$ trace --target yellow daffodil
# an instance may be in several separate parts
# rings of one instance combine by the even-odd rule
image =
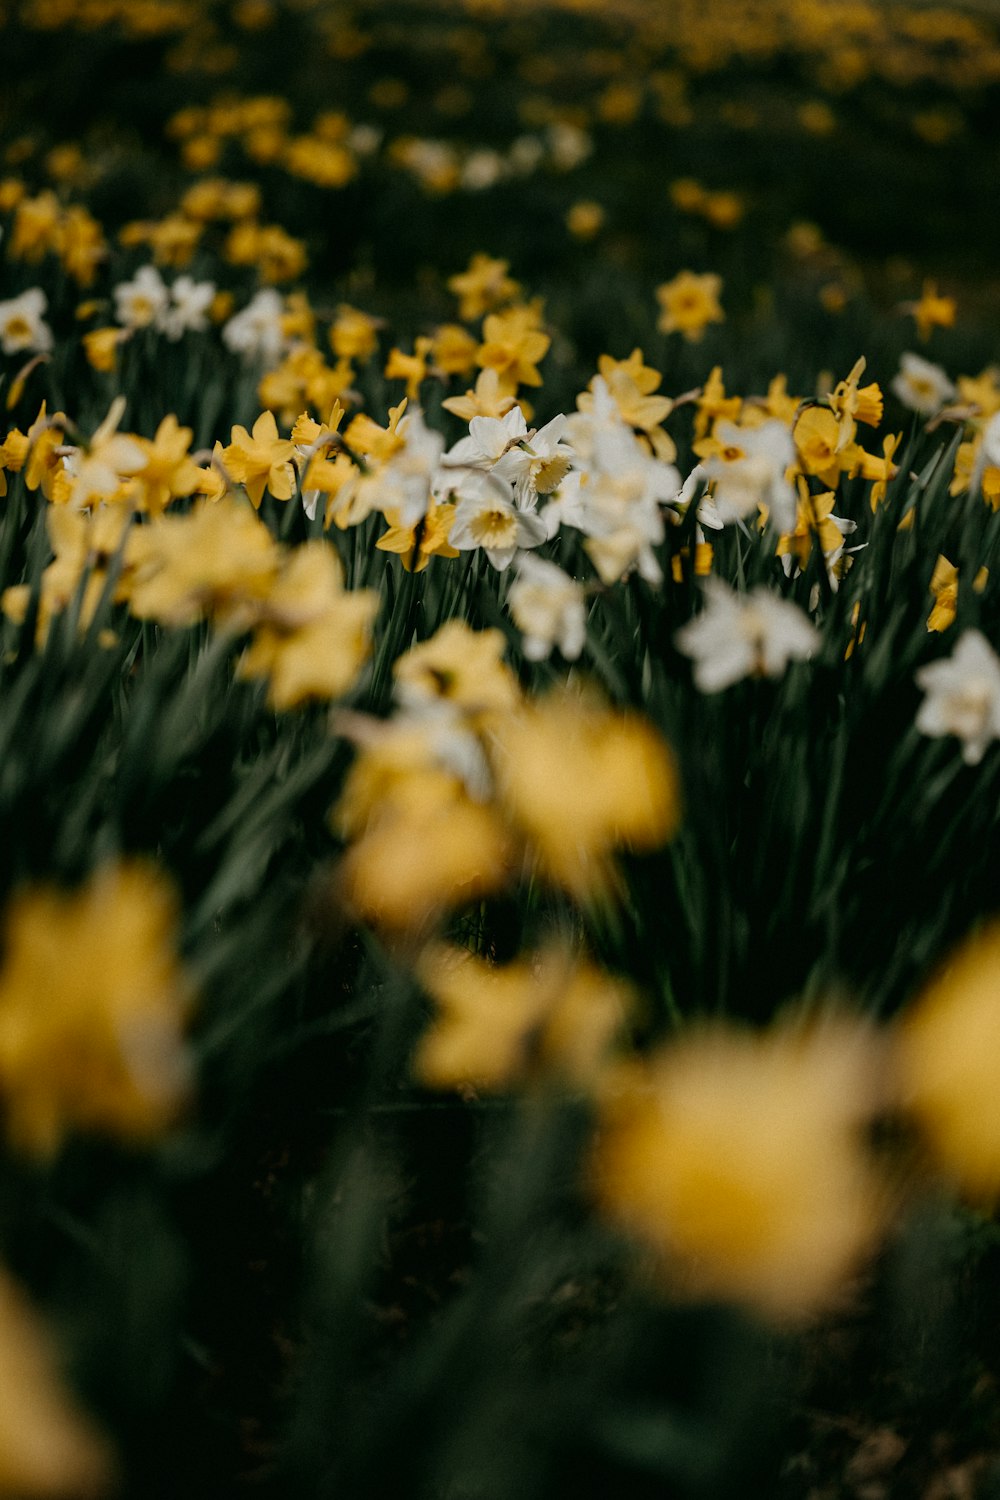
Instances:
[[[956,383],[960,399],[963,405],[973,408],[976,415],[987,419],[1000,411],[1000,370],[995,366],[990,366],[981,372],[978,377],[958,376]]]
[[[130,509],[122,506],[100,506],[89,512],[80,512],[64,506],[53,506],[46,513],[46,527],[55,558],[41,573],[36,636],[37,642],[43,645],[53,618],[67,608],[76,595],[82,579],[87,575],[77,624],[82,632],[89,626],[106,587],[109,566],[118,553],[132,520]],[[24,622],[31,595],[31,585],[19,584],[8,587],[0,597],[0,607],[5,615],[17,623]],[[115,599],[126,598],[128,589],[128,569],[120,576],[115,592]]]
[[[515,395],[501,389],[499,373],[496,368],[486,368],[480,372],[474,389],[469,390],[461,397],[448,397],[442,403],[442,407],[468,422],[478,416],[502,418],[518,403]]]
[[[994,924],[966,942],[944,965],[902,1019],[897,1033],[896,1056],[900,1102],[916,1118],[941,1168],[974,1198],[992,1201],[1000,1189],[1000,1090],[997,1085],[997,1060],[1000,1055],[1000,1012],[996,1000],[1000,971],[1000,929]]]
[[[799,464],[804,474],[816,476],[826,485],[832,488],[837,485],[842,468],[838,448],[840,437],[840,424],[835,413],[827,406],[811,406],[802,411],[795,423],[793,433]]]
[[[593,1081],[609,1048],[634,1008],[630,988],[555,945],[503,966],[494,965],[464,950],[436,943],[424,950],[417,967],[418,978],[438,1007],[437,1018],[420,1041],[413,1068],[420,1082],[434,1089],[471,1089],[487,1092],[510,1089],[541,1069],[581,1086]]]
[[[268,596],[279,571],[281,554],[272,534],[243,500],[231,496],[201,500],[185,515],[166,514],[153,524],[132,529],[125,552],[130,571],[129,604],[134,615],[170,624],[185,625],[210,616],[222,622],[245,625]]]
[[[509,879],[513,858],[512,840],[494,808],[471,797],[461,770],[468,755],[461,728],[427,717],[375,729],[361,748],[333,815],[335,827],[352,841],[341,864],[337,883],[342,897],[359,917],[399,934],[421,931],[447,912],[501,889]]]
[[[111,373],[116,368],[119,348],[130,335],[130,331],[113,325],[94,329],[85,334],[82,341],[87,359],[92,368],[103,373]]]
[[[780,556],[793,556],[802,568],[806,568],[815,539],[824,555],[835,553],[843,544],[844,531],[832,515],[836,497],[833,492],[811,495],[801,478],[799,482],[797,517],[794,530],[779,537],[775,553]]]
[[[250,679],[264,678],[268,683],[268,706],[282,713],[309,701],[327,701],[342,696],[352,687],[370,652],[372,626],[379,607],[379,595],[373,590],[344,591],[342,565],[328,542],[317,539],[298,548],[288,557],[259,608],[259,623],[239,665],[238,676]]]
[[[943,555],[938,555],[930,582],[930,590],[934,597],[934,606],[927,620],[927,629],[931,632],[942,632],[950,627],[956,617],[958,593],[958,569]],[[988,582],[988,568],[982,567],[976,574],[972,585],[974,592],[981,593]]]
[[[243,484],[255,509],[259,509],[266,488],[277,500],[288,501],[294,492],[295,476],[291,461],[295,445],[289,440],[280,439],[274,415],[266,410],[257,419],[250,434],[240,425],[233,426],[231,442],[224,452],[223,460],[228,471],[236,481]]]
[[[936,283],[928,279],[924,284],[919,301],[902,304],[900,310],[913,316],[916,323],[918,336],[923,343],[927,341],[934,327],[948,328],[954,325],[957,309],[956,303],[953,298],[939,294]]]
[[[537,856],[542,873],[580,899],[607,895],[613,887],[612,855],[617,848],[652,849],[664,844],[675,833],[680,817],[679,783],[672,752],[649,723],[635,714],[619,712],[566,691],[528,703],[495,723],[490,749],[500,803]]]
[[[478,341],[459,324],[444,324],[437,329],[432,342],[430,354],[431,366],[434,372],[444,376],[456,375],[466,377],[475,369]]]
[[[513,307],[504,312],[487,315],[483,325],[483,340],[477,352],[477,361],[482,368],[497,370],[501,392],[514,395],[519,385],[540,386],[543,380],[536,366],[549,350],[551,338],[539,328],[537,309],[529,307]]]
[[[518,283],[508,276],[509,265],[507,261],[494,259],[484,254],[474,254],[465,272],[452,276],[447,283],[448,288],[459,300],[459,317],[466,322],[473,321],[518,296],[521,289]]]
[[[403,527],[388,514],[389,527],[375,544],[378,549],[398,554],[406,571],[421,572],[427,567],[432,556],[454,558],[460,555],[460,551],[449,543],[448,536],[454,521],[455,509],[452,504],[431,504],[423,521],[411,527]]]
[[[720,366],[714,366],[697,399],[694,432],[697,439],[703,438],[717,420],[724,420],[735,423],[741,418],[742,397],[727,397]]]
[[[860,421],[872,426],[878,426],[882,419],[884,402],[881,390],[877,383],[872,383],[860,389],[858,384],[867,362],[862,356],[855,364],[846,380],[839,382],[828,398],[831,407],[838,419],[839,425],[838,449],[854,441],[856,430],[856,424]]]
[[[375,353],[378,347],[378,331],[381,321],[347,304],[340,304],[329,332],[331,348],[338,359],[365,361]]]
[[[672,280],[656,287],[656,296],[662,309],[656,327],[663,333],[680,332],[688,342],[699,341],[709,323],[724,322],[724,314],[718,299],[722,286],[722,279],[713,273],[697,274],[684,269]]]
[[[447,622],[429,639],[411,648],[395,661],[393,669],[397,695],[404,704],[413,707],[445,702],[472,714],[508,711],[518,703],[519,691],[515,675],[502,659],[507,640],[499,629],[474,630],[461,620],[456,619]]]
[[[801,1321],[828,1304],[874,1243],[884,1217],[885,1196],[863,1151],[861,1128],[874,1111],[877,1052],[865,1028],[830,1022],[810,1029],[784,1024],[763,1035],[719,1027],[698,1029],[645,1063],[627,1067],[607,1082],[591,1170],[591,1186],[604,1213],[651,1247],[672,1288],[690,1295],[736,1301],[777,1322]]]
[[[406,383],[406,396],[411,401],[417,401],[421,384],[428,374],[428,360],[432,347],[432,340],[424,335],[415,340],[413,353],[408,355],[396,347],[391,350],[383,373],[387,379],[403,379]]]
[[[6,916],[3,964],[0,968],[0,1089],[7,1137],[14,1148],[40,1158],[52,1155],[72,1130],[94,1130],[133,1140],[144,1140],[162,1131],[174,1118],[187,1092],[181,1035],[192,997],[176,955],[177,904],[169,884],[151,865],[128,863],[102,867],[77,892],[65,893],[45,887],[23,891],[12,900]]]
[[[0,1406],[0,1494],[43,1500],[65,1500],[69,1497],[92,1500],[110,1493],[114,1487],[114,1462],[106,1442],[80,1410],[62,1380],[57,1353],[42,1322],[9,1275],[0,1268],[0,1387],[5,1395]]]
[[[188,454],[193,430],[179,425],[176,417],[170,414],[161,421],[152,440],[138,439],[146,460],[142,468],[136,471],[135,477],[141,488],[143,498],[142,509],[153,515],[159,515],[172,500],[194,493],[199,487],[200,470]]]

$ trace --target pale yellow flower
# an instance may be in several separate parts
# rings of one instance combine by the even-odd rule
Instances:
[[[413,1065],[418,1080],[435,1089],[472,1088],[485,1091],[506,1090],[542,1068],[580,1086],[592,1082],[614,1039],[629,1016],[634,999],[629,987],[556,945],[499,967],[462,949],[436,943],[424,951],[417,968],[418,978],[438,1006],[438,1016],[421,1040]]]
[[[650,723],[638,716],[566,693],[553,693],[504,717],[494,728],[491,751],[500,803],[538,857],[542,871],[549,879],[580,898],[605,895],[613,884],[612,853],[622,847],[645,851],[662,845],[675,833],[680,817],[679,783],[672,752]]]
[[[106,1443],[78,1409],[59,1374],[56,1353],[41,1322],[11,1278],[0,1269],[0,1417],[0,1494],[34,1500],[96,1500],[112,1491],[114,1463]]]
[[[169,884],[151,865],[128,863],[101,868],[80,890],[68,894],[46,887],[25,890],[13,898],[6,915],[3,964],[0,968],[0,1089],[7,1137],[14,1148],[37,1157],[51,1157],[72,1130],[91,1130],[141,1142],[163,1130],[174,1118],[185,1096],[187,1078],[180,1037],[192,996],[176,954],[177,904]]]
[[[861,1145],[861,1129],[876,1107],[875,1046],[866,1030],[840,1022],[810,1028],[785,1025],[763,1034],[719,1027],[698,1029],[645,1064],[626,1067],[606,1089],[591,1171],[594,1194],[605,1213],[651,1247],[673,1290],[739,1302],[779,1322],[807,1317],[828,1302],[874,1244],[886,1201]]]
[[[900,1103],[915,1117],[940,1168],[974,1198],[992,1201],[1000,1190],[1000,1004],[1000,928],[994,923],[957,950],[919,996],[897,1027],[896,1056]]]

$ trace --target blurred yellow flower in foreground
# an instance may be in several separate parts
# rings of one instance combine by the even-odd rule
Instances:
[[[86,577],[77,620],[79,631],[85,631],[89,627],[108,585],[109,568],[131,523],[131,513],[123,507],[100,507],[90,512],[73,511],[66,507],[51,507],[46,513],[46,528],[55,558],[41,573],[35,638],[40,645],[46,640],[52,619],[72,604],[82,579]],[[5,589],[0,596],[0,608],[7,617],[19,624],[24,623],[33,591],[30,584],[17,584]],[[124,597],[121,579],[114,598]]]
[[[186,1093],[186,1069],[180,1034],[190,1005],[190,990],[176,954],[177,903],[170,887],[153,866],[124,862],[99,869],[80,890],[68,893],[45,887],[26,890],[14,897],[7,912],[0,972],[0,1094],[7,1137],[14,1148],[42,1158],[54,1154],[69,1131],[85,1128],[139,1141],[157,1133],[172,1121]]]
[[[503,827],[490,809],[467,799],[443,776],[434,788],[441,799],[377,821],[349,851],[341,865],[341,887],[354,914],[378,926],[399,932],[419,930],[447,911],[468,904],[501,888],[508,878],[510,850]]]
[[[519,696],[518,680],[503,659],[507,643],[502,631],[495,628],[475,630],[458,618],[446,622],[428,639],[411,647],[396,660],[393,667],[396,697],[412,709],[446,702],[472,715],[494,712],[501,713],[516,706]]]
[[[7,1497],[99,1497],[111,1489],[113,1464],[106,1446],[76,1408],[58,1376],[55,1354],[35,1313],[6,1273],[0,1271],[0,1428],[0,1495]]]
[[[187,514],[167,514],[152,524],[131,530],[125,555],[129,569],[129,602],[133,615],[173,625],[186,626],[210,615],[217,620],[243,624],[269,595],[279,572],[281,554],[270,530],[246,503],[234,497],[200,501]]]
[[[672,752],[651,724],[635,714],[617,710],[568,692],[555,692],[504,717],[495,727],[491,752],[500,804],[537,853],[543,871],[552,881],[578,897],[605,895],[613,883],[612,854],[617,846],[649,851],[665,843],[675,833],[680,817],[679,783]]]
[[[467,951],[439,943],[426,948],[417,967],[418,978],[437,1004],[439,1014],[419,1045],[413,1069],[422,1083],[437,1089],[468,1088],[490,1091],[507,1089],[541,1066],[580,1086],[593,1080],[609,1048],[632,1010],[633,996],[630,987],[556,945],[499,967]]]
[[[277,711],[285,711],[312,700],[324,701],[344,695],[353,686],[370,653],[373,623],[381,601],[375,590],[346,590],[343,586],[341,565],[334,549],[325,540],[312,540],[288,554],[268,598],[260,604],[261,617],[252,640],[238,666],[237,675],[244,678],[263,678],[269,682],[268,704]]]
[[[499,890],[509,878],[512,855],[509,836],[495,810],[470,795],[468,780],[477,776],[475,738],[456,724],[428,715],[417,721],[401,719],[387,726],[372,720],[333,814],[334,829],[352,842],[341,863],[338,884],[345,900],[357,916],[398,933],[418,931],[444,913]]]
[[[964,945],[928,985],[899,1026],[896,1048],[900,1103],[917,1119],[941,1168],[975,1198],[992,1199],[1000,1190],[1000,926],[994,924]]]
[[[765,1034],[720,1028],[696,1030],[646,1064],[625,1067],[606,1092],[591,1168],[592,1187],[603,1211],[658,1252],[674,1288],[692,1295],[736,1301],[778,1321],[801,1319],[829,1300],[874,1241],[886,1207],[878,1181],[862,1150],[859,1130],[874,1107],[876,1053],[868,1030],[832,1020],[811,1030],[785,1025]]]

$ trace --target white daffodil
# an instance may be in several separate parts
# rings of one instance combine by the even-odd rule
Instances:
[[[694,661],[694,682],[703,693],[717,692],[750,675],[782,676],[790,661],[809,658],[821,640],[818,631],[799,608],[765,588],[757,588],[742,596],[717,579],[707,579],[705,585],[706,609],[675,634],[676,647]]]
[[[981,453],[983,467],[1000,467],[1000,411],[987,422],[982,434]]]
[[[364,157],[373,155],[380,146],[384,133],[381,128],[368,124],[359,124],[352,129],[347,138],[347,147],[356,155]]]
[[[395,524],[405,527],[414,527],[426,514],[430,503],[432,487],[437,488],[439,463],[444,445],[444,437],[426,425],[421,408],[413,406],[401,421],[398,431],[404,440],[403,445],[378,472],[379,506],[385,513],[393,512]]]
[[[274,288],[261,288],[245,308],[227,321],[222,330],[222,340],[232,352],[240,354],[247,364],[260,362],[270,366],[278,362],[288,343],[283,329],[284,304],[281,296]]]
[[[469,191],[481,191],[494,187],[505,175],[506,163],[505,158],[498,152],[490,148],[480,148],[471,152],[466,158],[461,170],[460,179],[460,186]]]
[[[742,456],[731,459],[715,456],[706,459],[703,466],[705,477],[712,482],[715,512],[724,524],[745,518],[764,506],[780,532],[794,527],[797,509],[795,492],[785,474],[795,460],[795,448],[789,429],[780,421],[769,421],[756,428],[745,429],[723,419],[715,425],[714,434],[725,448],[739,451]]]
[[[552,161],[558,170],[569,171],[578,166],[589,157],[593,150],[593,140],[584,129],[565,121],[557,121],[548,127],[547,132],[548,145]]]
[[[545,145],[537,135],[525,134],[515,138],[508,149],[507,159],[511,171],[518,175],[530,175],[539,167],[545,156]]]
[[[634,569],[653,585],[662,581],[662,572],[652,548],[663,540],[664,525],[661,507],[674,501],[680,488],[680,476],[674,467],[654,458],[622,419],[604,381],[599,378],[594,381],[590,409],[572,415],[567,424],[585,482],[581,481],[578,493],[583,514],[575,523],[587,537],[586,549],[604,583],[613,583]]]
[[[1000,737],[1000,659],[984,636],[978,630],[966,630],[959,639],[951,657],[925,665],[915,675],[917,683],[926,695],[914,721],[919,732],[932,737],[955,735],[963,741],[963,757],[968,765],[978,764],[991,741]]]
[[[588,487],[588,499],[584,530],[587,538],[584,547],[603,583],[610,586],[635,570],[648,584],[659,585],[664,578],[653,548],[663,540],[664,531],[663,518],[657,506],[648,502],[627,504],[605,479],[599,479]]]
[[[185,332],[204,332],[209,326],[208,311],[216,294],[216,285],[211,282],[195,282],[190,276],[182,275],[175,280],[170,290],[171,304],[163,317],[162,324],[166,337],[172,341],[178,341]]]
[[[511,446],[527,435],[527,425],[521,408],[515,404],[504,417],[473,416],[470,422],[468,436],[459,440],[445,455],[445,465],[457,468],[464,466],[481,469],[491,469],[508,451]]]
[[[111,497],[125,480],[145,467],[148,458],[137,438],[117,432],[126,407],[126,397],[120,396],[115,399],[106,417],[94,433],[86,449],[77,448],[66,457],[65,465],[72,481],[67,503],[74,509],[80,509]]]
[[[132,281],[118,284],[113,290],[116,320],[121,326],[134,330],[151,327],[162,328],[164,318],[169,307],[170,293],[158,269],[152,263],[139,268]]]
[[[491,565],[501,571],[508,567],[519,550],[534,548],[545,540],[545,526],[536,512],[519,508],[514,503],[509,485],[492,475],[472,470],[466,477],[457,495],[458,499],[454,521],[448,539],[451,545],[461,550],[483,548]]]
[[[539,661],[547,658],[556,645],[566,660],[576,660],[582,651],[586,636],[586,603],[583,587],[555,564],[523,553],[517,560],[517,577],[509,589],[508,603],[512,617],[522,634],[524,655],[528,660]]]
[[[586,504],[585,497],[586,477],[581,471],[571,470],[540,512],[540,516],[545,526],[547,539],[554,538],[563,524],[583,531],[586,518]]]
[[[561,439],[567,428],[567,416],[559,414],[537,432],[527,435],[522,443],[508,450],[497,462],[495,471],[513,484],[518,504],[528,507],[536,504],[540,497],[549,495],[556,491],[568,473],[573,456],[573,449]]]
[[[17,297],[0,303],[0,347],[5,355],[21,353],[47,353],[53,348],[53,335],[43,316],[47,309],[47,297],[43,290],[36,287],[24,291]]]
[[[926,416],[934,415],[946,402],[955,398],[958,392],[942,368],[913,353],[902,353],[900,364],[900,370],[890,383],[890,388],[904,406],[908,409]]]
[[[566,429],[570,445],[582,464],[600,464],[598,451],[602,438],[617,434],[624,425],[619,409],[604,378],[598,375],[591,383],[590,398],[585,409],[579,409],[568,416]]]
[[[691,471],[672,503],[681,510],[685,512],[700,490],[702,492],[698,503],[697,518],[700,524],[714,530],[720,530],[724,528],[725,523],[719,513],[712,496],[704,492],[709,480],[704,464],[699,463]]]

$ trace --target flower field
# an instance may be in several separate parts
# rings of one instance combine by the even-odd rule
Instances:
[[[966,1500],[1000,1495],[1000,297],[992,197],[1000,166],[1000,18],[990,5],[862,0],[623,0],[612,10],[584,0],[0,0],[0,1404],[0,1496],[176,1500],[180,1496],[429,1500],[736,1500]]]

